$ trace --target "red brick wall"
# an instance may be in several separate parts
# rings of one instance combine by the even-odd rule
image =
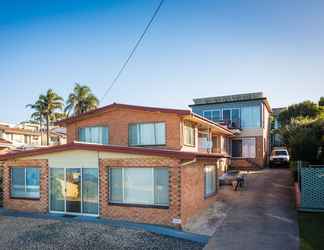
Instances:
[[[182,187],[181,192],[181,218],[183,224],[187,223],[188,219],[199,212],[202,209],[204,209],[214,202],[215,202],[217,194],[209,197],[205,199],[204,188],[205,190],[204,183],[205,185],[204,176],[204,165],[214,165],[217,169],[217,161],[199,161],[199,162],[182,167],[181,184]]]
[[[152,158],[146,159],[106,159],[100,160],[100,209],[101,207],[100,216],[116,219],[120,219],[155,224],[161,224],[175,226],[172,222],[172,218],[181,218],[180,209],[180,201],[181,189],[180,185],[181,171],[180,165],[178,160],[169,158]],[[169,167],[169,209],[161,208],[150,208],[116,205],[108,204],[109,193],[108,186],[109,186],[108,179],[108,169],[114,167]]]
[[[166,122],[166,139],[167,147],[171,149],[180,149],[180,118],[177,114],[134,110],[128,109],[114,109],[92,117],[88,117],[87,119],[78,121],[72,124],[67,124],[67,141],[68,143],[78,139],[78,128],[82,127],[100,125],[109,126],[109,143],[115,145],[128,145],[128,123],[149,122]]]
[[[10,209],[21,211],[42,212],[48,212],[48,165],[47,160],[20,160],[18,161],[8,161],[4,163],[3,170],[3,204],[5,208]],[[40,199],[35,200],[29,199],[11,198],[11,167],[40,167]]]
[[[242,170],[254,169],[263,168],[265,165],[265,158],[263,144],[263,137],[261,136],[255,137],[256,139],[256,158],[247,160],[246,159],[232,158],[231,161],[231,167]]]

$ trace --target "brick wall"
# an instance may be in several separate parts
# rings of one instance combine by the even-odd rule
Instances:
[[[266,156],[264,152],[264,146],[263,137],[261,136],[255,137],[256,139],[256,158],[254,159],[242,159],[232,158],[231,161],[231,167],[237,169],[244,170],[248,170],[262,168],[266,165],[265,164]]]
[[[215,161],[200,161],[196,163],[185,166],[182,167],[181,184],[182,187],[181,192],[181,214],[182,224],[186,224],[189,218],[193,216],[203,209],[207,208],[211,204],[216,201],[216,194],[209,197],[205,199],[205,190],[204,169],[205,165],[215,165],[216,168],[218,163],[214,160]]]
[[[181,169],[179,160],[168,158],[148,158],[143,159],[104,159],[100,160],[100,210],[100,216],[116,219],[120,219],[155,224],[161,224],[175,226],[172,222],[172,218],[181,218],[180,210],[181,204],[180,205],[181,193]],[[155,208],[139,207],[110,204],[108,202],[109,197],[108,182],[108,169],[115,167],[169,167],[169,208]]]
[[[8,161],[4,163],[3,170],[3,204],[5,208],[10,209],[21,211],[44,212],[48,212],[48,165],[47,160],[21,160],[17,161]],[[40,167],[40,199],[33,200],[31,199],[15,198],[11,198],[11,167]]]
[[[115,145],[128,145],[128,127],[129,123],[148,122],[166,122],[166,147],[173,149],[180,149],[180,118],[177,114],[157,112],[133,110],[129,109],[117,109],[107,111],[101,114],[82,120],[67,125],[67,141],[68,143],[78,139],[78,128],[82,127],[99,125],[108,126],[109,128],[109,143]]]

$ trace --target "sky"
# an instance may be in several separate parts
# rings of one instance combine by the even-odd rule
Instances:
[[[95,95],[101,100],[100,106],[115,102],[142,105],[181,108],[187,108],[194,98],[262,91],[268,97],[272,107],[285,106],[305,100],[317,101],[324,93],[324,1],[320,0],[201,0],[165,0],[156,18],[126,69],[108,95],[102,99],[104,93],[119,70],[159,3],[159,0],[140,0],[98,1],[68,0],[46,1],[42,0],[17,1],[1,0],[0,19],[0,121],[13,123],[29,119],[31,111],[25,108],[26,104],[35,102],[38,96],[50,88],[66,99],[76,82],[90,86]]]

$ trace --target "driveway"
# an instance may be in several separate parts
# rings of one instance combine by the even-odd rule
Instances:
[[[223,203],[222,211],[218,217],[214,218],[214,233],[205,249],[234,250],[279,250],[283,249],[288,250],[299,250],[299,236],[297,220],[297,214],[294,208],[292,189],[292,181],[290,172],[286,169],[268,169],[248,174],[248,183],[247,190],[237,192],[233,192],[229,187],[225,188],[219,194],[219,202]]]

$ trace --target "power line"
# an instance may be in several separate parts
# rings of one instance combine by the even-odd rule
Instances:
[[[137,48],[140,44],[148,30],[158,13],[164,1],[165,0],[161,0],[159,4],[153,14],[153,15],[148,23],[145,28],[141,35],[137,41],[135,45],[131,51],[129,55],[125,61],[115,77],[105,92],[101,100],[102,102],[107,95],[110,91],[121,75],[126,67],[128,63],[134,54]]]

